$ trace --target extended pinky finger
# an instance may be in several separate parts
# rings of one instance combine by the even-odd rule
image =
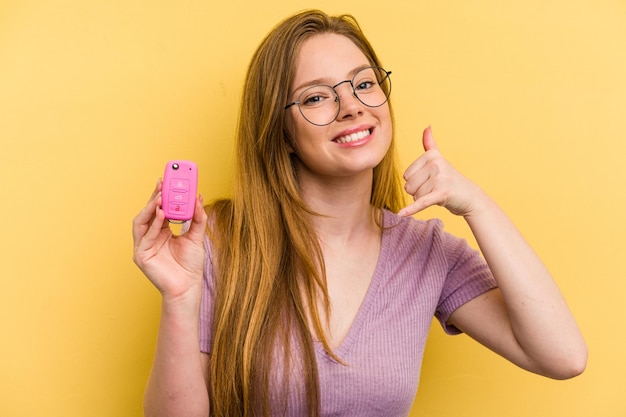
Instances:
[[[406,217],[411,216],[429,207],[439,204],[438,199],[432,194],[428,194],[416,199],[414,202],[400,210],[397,214],[402,217]]]

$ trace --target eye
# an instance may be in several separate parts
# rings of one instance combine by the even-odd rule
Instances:
[[[322,105],[330,100],[331,101],[335,101],[335,96],[334,92],[331,87],[327,86],[313,86],[304,91],[301,96],[299,101],[301,106],[313,107]]]
[[[368,90],[375,87],[378,83],[376,81],[368,80],[361,80],[357,83],[355,83],[355,90],[359,91]]]
[[[312,106],[317,104],[324,100],[324,97],[323,97],[319,95],[310,95],[312,96],[308,96],[303,100],[301,100],[301,104]]]
[[[379,80],[377,72],[374,67],[370,67],[362,70],[355,75],[352,82],[355,92],[360,93],[368,93],[376,90],[380,83],[377,81]]]

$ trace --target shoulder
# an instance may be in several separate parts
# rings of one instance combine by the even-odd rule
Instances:
[[[436,218],[425,220],[416,219],[412,217],[402,217],[385,209],[383,216],[384,234],[388,244],[396,256],[409,255],[413,256],[417,255],[422,259],[435,257],[445,264],[453,262],[468,251],[472,251],[465,239],[452,235],[444,230],[444,224],[441,220]]]
[[[427,242],[437,241],[441,239],[441,236],[445,234],[443,230],[443,222],[439,219],[435,219],[422,220],[411,217],[402,217],[388,210],[384,210],[383,215],[383,221],[384,233],[388,235],[391,239],[397,242],[413,242],[423,244]]]

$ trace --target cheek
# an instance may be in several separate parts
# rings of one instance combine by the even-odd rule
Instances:
[[[297,153],[304,152],[309,145],[313,146],[315,141],[315,137],[321,133],[314,131],[314,126],[302,119],[294,116],[285,117],[285,127],[288,143],[293,152]]]
[[[388,106],[384,106],[386,107],[380,109],[381,111],[379,116],[381,132],[386,142],[390,143],[391,142],[393,126],[390,112]]]

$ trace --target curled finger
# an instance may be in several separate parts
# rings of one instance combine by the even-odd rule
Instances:
[[[163,229],[169,229],[169,225],[166,220],[163,210],[158,206],[154,209],[154,214],[150,223],[145,228],[143,234],[136,239],[136,245],[137,250],[144,250],[154,246]]]
[[[148,198],[148,203],[149,203],[161,192],[162,186],[162,179],[158,177],[157,182],[149,199]]]
[[[156,210],[161,204],[161,191],[156,191],[151,197],[147,204],[142,209],[133,220],[133,238],[136,243],[146,232],[146,231],[154,219]]]

